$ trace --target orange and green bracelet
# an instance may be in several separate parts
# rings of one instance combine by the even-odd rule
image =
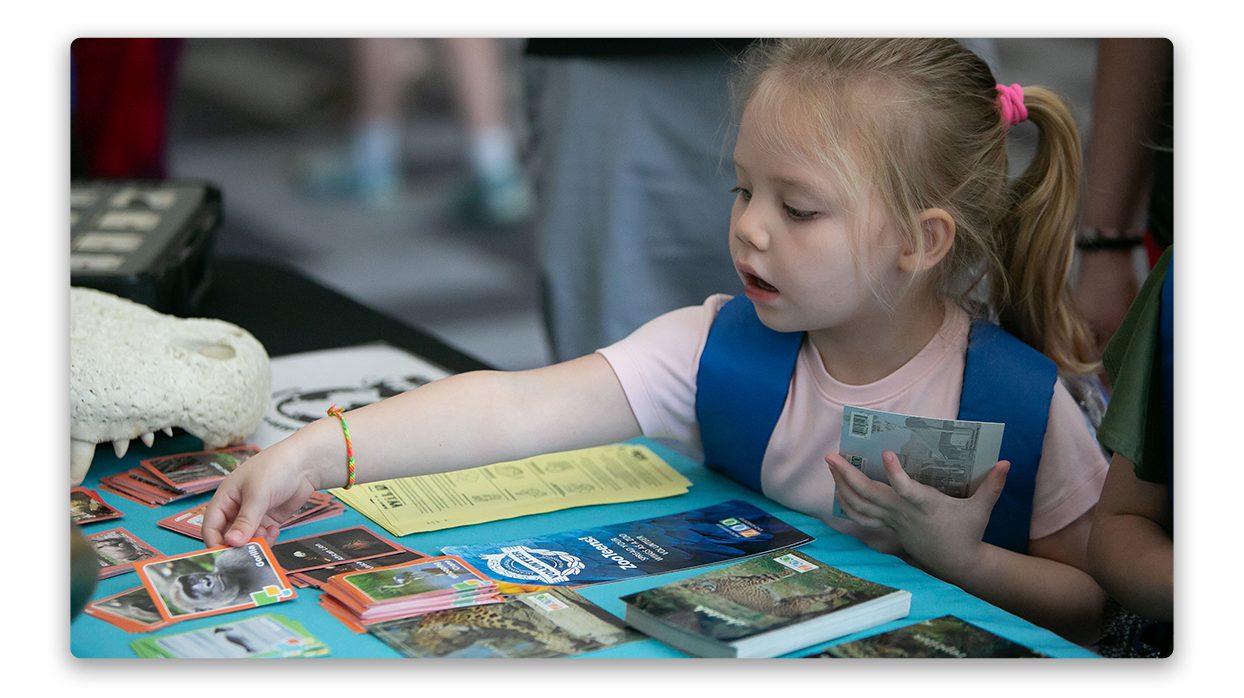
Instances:
[[[336,417],[340,420],[345,437],[347,452],[348,478],[344,489],[349,489],[355,484],[355,463],[352,442],[350,432],[342,411],[335,403],[327,411],[327,415]]]

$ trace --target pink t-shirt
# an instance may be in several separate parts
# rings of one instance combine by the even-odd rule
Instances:
[[[804,338],[785,404],[765,454],[761,472],[762,493],[781,504],[819,518],[835,529],[855,535],[882,552],[900,554],[901,547],[890,529],[865,529],[846,519],[832,516],[835,483],[823,458],[838,450],[844,406],[851,405],[891,412],[941,418],[957,418],[970,322],[966,312],[949,303],[942,327],[926,347],[902,367],[879,381],[866,385],[845,385],[828,374],[815,347]],[[703,455],[695,412],[696,378],[700,356],[718,310],[731,297],[719,294],[708,298],[704,304],[675,310],[652,320],[621,341],[598,351],[608,360],[621,383],[632,410],[645,436],[676,439],[687,444],[698,458]],[[1030,537],[1034,539],[1054,534],[1091,509],[1099,498],[1108,464],[1087,427],[1079,407],[1060,382],[1055,386],[1042,455],[1036,478]]]

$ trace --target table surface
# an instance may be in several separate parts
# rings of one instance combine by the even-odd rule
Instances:
[[[839,533],[815,518],[790,510],[652,441],[640,439],[694,483],[687,494],[658,500],[586,507],[396,538],[350,507],[342,516],[292,529],[281,536],[282,541],[359,525],[425,554],[437,555],[443,546],[480,544],[589,528],[687,511],[734,499],[746,500],[816,538],[799,549],[849,573],[913,593],[908,617],[801,650],[788,656],[806,655],[831,645],[950,613],[1032,648],[1056,657],[1093,657],[1091,652],[869,547],[852,536]],[[212,285],[196,314],[229,320],[253,332],[273,356],[382,340],[411,351],[454,372],[487,368],[484,364],[423,333],[315,284],[295,271],[267,263],[242,260],[219,260],[214,268]],[[203,548],[200,541],[156,526],[158,520],[210,500],[210,492],[153,509],[97,488],[99,478],[139,466],[139,459],[201,449],[201,441],[178,431],[173,438],[160,434],[150,449],[135,441],[124,458],[117,458],[109,448],[99,448],[83,485],[97,490],[106,503],[123,512],[125,517],[83,526],[85,535],[121,527],[168,556]],[[331,658],[380,658],[401,656],[374,636],[355,634],[318,606],[318,589],[297,589],[298,598],[272,606],[176,623],[153,634],[165,634],[192,630],[264,613],[277,613],[296,620],[331,648]],[[128,643],[145,635],[126,632],[100,619],[81,614],[71,623],[70,644],[74,657],[134,658]],[[580,594],[620,618],[625,613],[622,596],[701,573],[711,566],[580,588]],[[682,653],[650,638],[581,656],[588,657],[686,657]],[[136,573],[131,572],[99,581],[91,600],[95,601],[141,585]]]
[[[831,645],[950,613],[1003,636],[1056,657],[1087,657],[1096,656],[1080,647],[909,566],[897,558],[874,551],[855,538],[835,531],[816,519],[788,509],[652,441],[640,439],[694,483],[688,493],[666,499],[579,508],[476,525],[415,534],[397,538],[352,509],[335,518],[294,528],[282,534],[282,539],[297,538],[362,524],[381,536],[429,555],[437,555],[443,546],[480,544],[582,529],[676,513],[734,499],[746,500],[816,538],[799,549],[818,559],[858,576],[913,593],[908,617],[791,654],[798,657]],[[263,613],[276,613],[295,619],[331,648],[332,658],[380,658],[401,656],[372,635],[356,635],[318,606],[318,589],[297,589],[298,598],[273,606],[181,622],[154,632],[161,634],[191,630]],[[210,492],[153,509],[108,492],[98,491],[103,499],[126,516],[82,527],[87,535],[120,526],[168,556],[202,548],[200,541],[156,526],[156,521],[210,499]],[[128,633],[104,621],[81,613],[71,624],[71,651],[75,657],[134,657],[128,643],[143,635]],[[100,477],[138,466],[138,459],[198,449],[201,442],[190,435],[159,439],[150,449],[137,444],[120,460],[109,450],[100,448],[84,486],[95,488]],[[580,588],[581,594],[617,617],[624,616],[622,596],[706,571],[710,566]],[[680,652],[649,638],[637,642],[584,655],[588,657],[686,657]],[[137,575],[132,572],[99,581],[92,601],[139,586]]]

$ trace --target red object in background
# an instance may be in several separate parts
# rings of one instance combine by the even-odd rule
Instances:
[[[1146,251],[1148,263],[1148,268],[1152,269],[1166,248],[1159,246],[1150,233],[1146,231],[1142,241]]]
[[[81,176],[97,178],[162,178],[166,175],[165,147],[167,115],[181,43],[179,39],[133,38],[82,39],[71,42],[71,59],[73,63],[72,98],[74,148],[80,149]]]

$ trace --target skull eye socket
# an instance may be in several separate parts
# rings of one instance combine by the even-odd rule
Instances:
[[[171,342],[170,345],[197,353],[208,358],[219,360],[228,360],[235,357],[236,353],[233,348],[222,341],[214,342],[203,341],[192,339],[180,338]]]

